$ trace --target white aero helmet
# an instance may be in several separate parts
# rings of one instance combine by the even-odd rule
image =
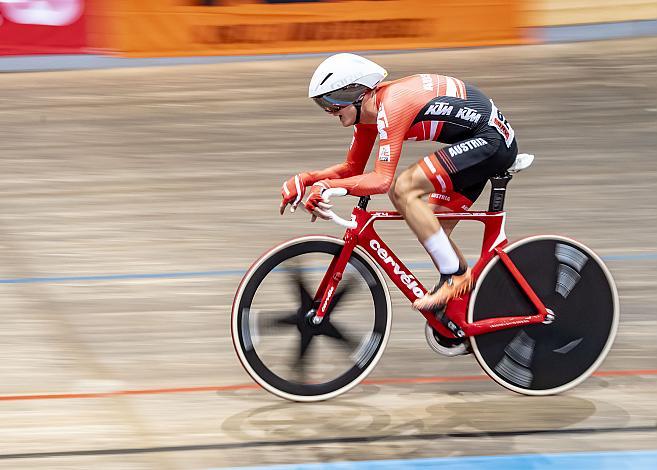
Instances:
[[[330,56],[319,65],[312,76],[309,87],[309,97],[314,99],[316,103],[326,111],[334,112],[351,104],[359,103],[364,94],[373,88],[387,76],[387,71],[377,64],[363,57],[349,53],[341,53]]]

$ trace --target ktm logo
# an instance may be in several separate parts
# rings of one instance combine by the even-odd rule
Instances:
[[[442,116],[442,115],[447,116],[451,115],[454,106],[450,106],[449,103],[443,102],[439,102],[431,105],[427,108],[425,115],[429,115]]]

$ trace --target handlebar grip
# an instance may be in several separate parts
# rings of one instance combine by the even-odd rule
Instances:
[[[323,212],[335,223],[346,228],[351,229],[355,229],[358,225],[355,220],[355,216],[352,215],[351,220],[347,220],[339,216],[329,209]]]
[[[355,220],[355,216],[352,215],[351,221],[340,217],[331,210],[324,210],[323,212],[334,222],[339,225],[349,229],[353,229],[357,227],[357,223]],[[325,203],[329,203],[331,197],[339,197],[347,195],[347,190],[344,188],[328,188],[322,192],[322,198]]]
[[[322,192],[322,198],[327,204],[330,200],[330,198],[335,196],[338,197],[344,196],[347,194],[347,190],[344,188],[328,188]]]

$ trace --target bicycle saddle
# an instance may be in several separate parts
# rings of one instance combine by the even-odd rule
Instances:
[[[507,171],[510,173],[516,173],[529,167],[533,162],[535,156],[531,154],[522,153],[517,155],[515,161]]]

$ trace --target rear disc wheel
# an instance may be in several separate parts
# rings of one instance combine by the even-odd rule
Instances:
[[[503,330],[472,337],[471,342],[475,356],[486,373],[505,388],[527,395],[547,395],[563,392],[579,384],[594,372],[606,356],[613,342],[618,325],[619,305],[616,287],[609,271],[600,258],[586,246],[574,240],[558,236],[535,236],[516,242],[503,249],[553,316],[544,323]],[[469,322],[498,317],[534,314],[536,310],[499,258],[495,258],[484,269],[478,279],[470,301],[468,315]]]

